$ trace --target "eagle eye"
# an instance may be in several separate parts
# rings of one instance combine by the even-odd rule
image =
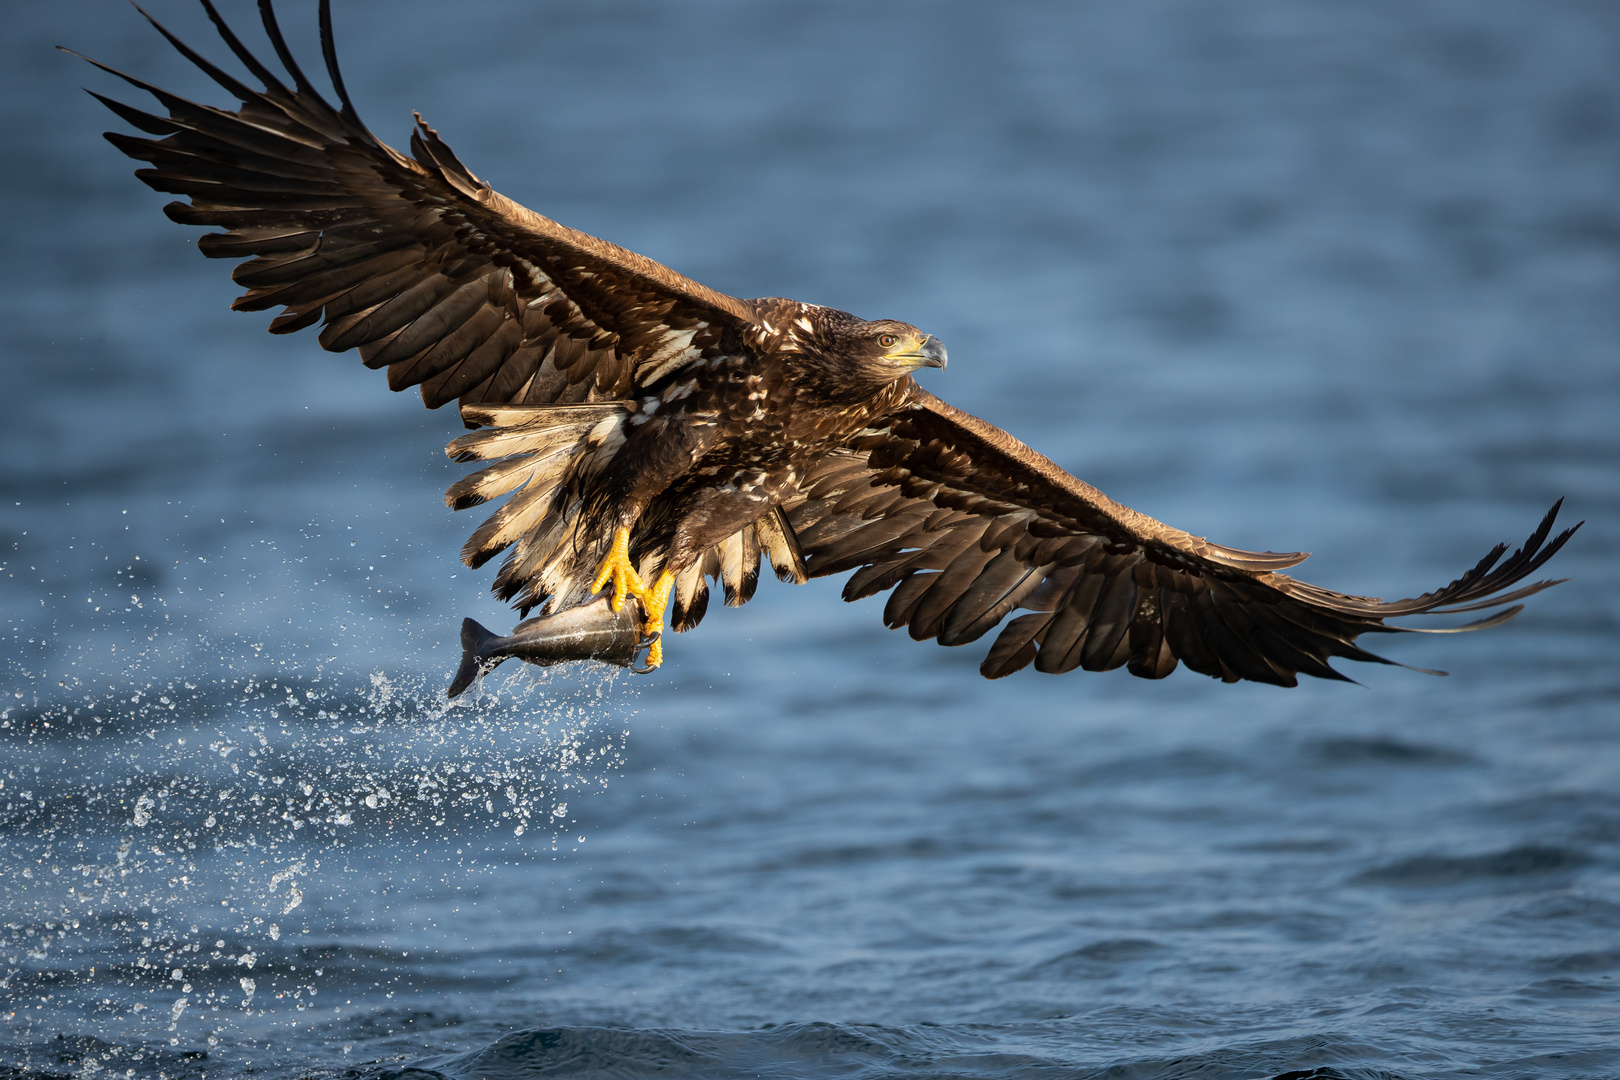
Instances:
[[[885,349],[893,347],[898,341],[898,337],[891,333],[884,333],[878,337],[878,342],[881,347]]]

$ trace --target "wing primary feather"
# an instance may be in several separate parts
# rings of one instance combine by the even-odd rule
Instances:
[[[1331,643],[1330,655],[1360,662],[1387,664],[1396,663],[1354,644],[1354,639],[1364,633],[1386,633],[1407,632],[1405,628],[1390,626],[1362,617],[1344,617],[1308,607],[1292,599],[1286,599],[1271,609],[1275,616],[1301,628],[1306,632]]]
[[[122,119],[141,130],[157,136],[168,136],[182,129],[178,124],[170,120],[156,116],[90,90],[85,91]]]
[[[1569,579],[1551,579],[1537,582],[1509,593],[1490,597],[1486,600],[1459,606],[1446,605],[1418,613],[1423,614],[1453,615],[1488,609],[1521,600],[1556,585],[1563,583]]]
[[[318,17],[323,58],[333,88],[339,99],[343,116],[357,125],[361,124],[357,111],[346,89],[337,57],[329,0],[319,0]]]
[[[1375,618],[1387,618],[1453,608],[1472,610],[1459,607],[1488,599],[1493,592],[1512,585],[1539,568],[1560,549],[1584,522],[1567,529],[1550,543],[1546,542],[1562,503],[1561,498],[1547,513],[1532,536],[1506,560],[1501,560],[1508,544],[1498,544],[1472,568],[1448,585],[1417,597],[1389,602],[1340,594],[1285,578],[1284,592],[1338,613]],[[1482,608],[1496,605],[1484,602]],[[1504,602],[1517,596],[1498,600]]]
[[[1264,655],[1275,663],[1285,665],[1294,674],[1301,672],[1321,679],[1344,680],[1344,676],[1326,661],[1334,650],[1336,642],[1330,637],[1299,629],[1298,624],[1283,618],[1273,604],[1251,604],[1244,610],[1255,626],[1256,640],[1264,649]]]
[[[215,7],[211,0],[201,0],[202,6],[222,39],[242,64],[264,84],[267,92],[278,94],[283,97],[291,97],[290,92],[274,73],[247,48]],[[171,36],[165,33],[181,52],[195,63],[202,63],[193,57],[190,51]],[[238,95],[242,101],[251,101],[256,95],[250,91]]]
[[[1217,579],[1210,582],[1208,594],[1212,601],[1210,611],[1230,632],[1232,638],[1242,643],[1250,663],[1244,674],[1252,680],[1290,687],[1298,685],[1295,673],[1284,668],[1264,647],[1262,635],[1241,596],[1234,595],[1224,582]]]
[[[1461,633],[1491,628],[1507,622],[1514,618],[1526,608],[1522,603],[1487,617],[1457,627],[1443,628],[1397,627],[1380,628],[1410,633],[1440,634]],[[1461,610],[1480,610],[1478,605]]]
[[[306,95],[321,105],[330,108],[317,89],[304,74],[288,46],[280,29],[271,0],[259,0],[258,6],[264,28],[274,50],[286,70],[293,79],[300,94]]]
[[[126,82],[130,85],[151,95],[172,111],[179,110],[194,110],[204,112],[214,111],[164,90],[135,76],[126,73],[95,59],[67,48],[59,46],[60,51],[83,60],[95,67]],[[249,94],[253,92],[243,87]]]
[[[297,253],[314,251],[319,241],[316,234],[304,228],[295,227],[281,230],[242,230],[235,234],[206,234],[198,239],[198,248],[206,258],[244,258],[253,256],[290,255]]]
[[[138,5],[132,5],[181,55],[194,64],[219,85],[243,101],[251,101],[256,95],[253,90],[209,61],[187,45],[151,15]],[[229,46],[234,36],[208,0],[203,0],[203,6]],[[244,52],[233,46],[233,50],[260,79],[268,77],[267,87],[276,83],[267,70],[261,75],[257,61],[249,61]]]
[[[232,272],[233,282],[250,288],[259,289],[289,285],[309,276],[364,265],[368,271],[397,268],[398,264],[378,261],[387,257],[406,259],[411,248],[417,247],[412,238],[389,237],[363,243],[341,244],[329,235],[318,242],[299,243],[289,252],[271,250],[258,252],[256,257],[237,266]]]
[[[1221,616],[1214,595],[1205,587],[1194,592],[1189,605],[1193,620],[1225,669],[1233,673],[1230,680],[1223,675],[1223,681],[1236,681],[1243,679],[1278,684],[1278,674],[1264,661],[1249,643],[1233,630]]]

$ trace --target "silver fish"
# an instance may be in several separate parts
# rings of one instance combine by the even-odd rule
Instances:
[[[508,636],[499,636],[471,618],[464,619],[461,631],[463,657],[447,695],[452,699],[460,695],[475,679],[491,671],[507,659],[515,657],[541,667],[570,661],[591,659],[626,667],[640,674],[651,670],[637,665],[658,635],[642,638],[640,606],[631,598],[616,614],[612,609],[607,595],[592,602],[519,623]]]

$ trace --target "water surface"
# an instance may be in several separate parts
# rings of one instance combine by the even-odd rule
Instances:
[[[76,87],[112,81],[49,49],[61,42],[185,92],[223,101],[124,5],[91,1],[6,9],[0,106],[12,151],[5,174],[0,531],[7,698],[0,711],[0,1076],[360,1076],[1605,1077],[1620,1073],[1620,623],[1620,68],[1620,14],[1603,3],[773,3],[339,3],[335,18],[350,87],[371,127],[401,145],[414,107],[504,194],[738,295],[786,295],[919,324],[948,343],[953,364],[927,384],[1140,510],[1230,545],[1316,552],[1301,576],[1348,591],[1408,596],[1447,581],[1499,539],[1520,540],[1557,496],[1588,526],[1553,565],[1572,579],[1497,632],[1377,643],[1448,678],[1357,667],[1360,686],[1226,687],[1183,671],[1159,684],[1112,674],[979,680],[982,645],[946,650],[882,630],[879,601],[841,605],[835,583],[776,586],[675,641],[657,675],[501,673],[454,710],[442,702],[462,615],[502,628],[514,621],[454,557],[474,521],[442,508],[455,417],[385,391],[379,375],[227,309],[235,289],[96,133],[117,123]],[[210,40],[201,14],[174,0],[155,12],[190,39]],[[313,5],[288,3],[282,21],[312,51]]]

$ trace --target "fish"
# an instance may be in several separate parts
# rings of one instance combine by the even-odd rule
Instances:
[[[659,634],[644,635],[637,603],[633,599],[614,612],[609,596],[604,595],[592,602],[520,622],[509,635],[500,636],[471,618],[464,618],[461,629],[462,659],[447,695],[453,700],[466,690],[474,681],[513,657],[543,667],[576,660],[594,660],[625,667],[641,675],[653,669],[641,663]]]

